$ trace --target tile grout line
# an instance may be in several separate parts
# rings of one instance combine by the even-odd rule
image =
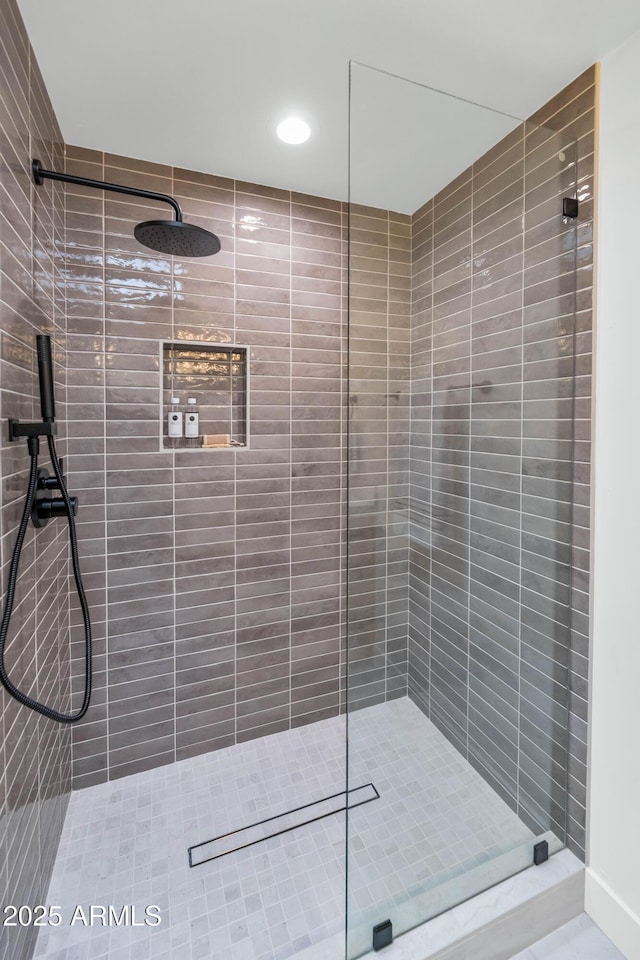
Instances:
[[[178,695],[177,684],[177,590],[178,586],[176,574],[177,564],[176,531],[176,464],[177,450],[175,446],[170,452],[171,471],[172,541],[172,595],[173,599],[172,610],[173,662],[173,757],[175,763],[178,757],[177,700]],[[175,284],[175,256],[170,256],[171,270],[171,340],[176,343],[175,304],[176,297]],[[161,343],[162,356],[158,353],[159,372],[161,397],[162,393],[164,374],[164,347]],[[171,183],[172,193],[175,197],[175,167],[171,166]],[[171,366],[172,379],[171,384],[172,397],[175,395],[173,379],[175,368],[173,360]],[[164,426],[161,422],[160,426],[162,446],[162,435],[164,431]]]
[[[407,464],[407,503],[406,526],[406,556],[407,572],[406,587],[407,591],[406,602],[406,621],[407,625],[406,648],[406,695],[409,696],[410,682],[411,638],[411,543],[413,456],[413,382],[414,378],[413,323],[414,300],[413,295],[414,261],[414,250],[413,217],[409,221],[409,274],[410,278],[409,295],[408,340],[408,360],[409,380],[408,385]]]
[[[37,814],[37,841],[38,851],[36,871],[39,880],[41,879],[42,863],[42,840],[40,826],[41,809],[43,785],[42,766],[42,747],[40,731],[42,727],[41,718],[36,715],[35,737],[36,773],[36,794],[38,807]],[[35,209],[35,185],[30,181],[29,186],[29,196],[32,219],[30,234],[30,243],[31,265],[33,270],[35,259],[35,236],[33,224]],[[27,103],[27,121],[29,156],[33,156],[33,138],[30,103]],[[39,606],[39,578],[36,576],[34,587],[34,614],[37,638]],[[33,55],[30,48],[27,60],[27,82],[29,91],[31,91],[32,71],[33,67],[32,60]],[[36,683],[36,688],[39,680],[38,654],[39,645],[36,638],[34,654],[34,664]],[[36,405],[36,399],[32,397],[32,410]],[[38,562],[34,557],[34,565]]]
[[[385,367],[386,385],[385,411],[386,415],[385,425],[386,429],[386,449],[385,472],[386,478],[385,501],[385,555],[384,578],[384,601],[385,605],[384,622],[384,700],[388,700],[389,692],[389,664],[388,660],[389,612],[389,571],[390,557],[389,548],[390,534],[389,530],[390,512],[390,432],[390,391],[391,387],[390,376],[390,273],[391,266],[390,251],[390,214],[387,210],[386,215],[386,359]]]
[[[474,355],[473,351],[474,341],[473,327],[474,319],[474,264],[475,246],[474,225],[475,203],[475,165],[472,163],[470,170],[470,206],[471,210],[470,233],[470,303],[469,326],[469,396],[468,419],[468,451],[467,488],[469,493],[467,501],[468,517],[467,542],[467,612],[466,635],[467,651],[466,704],[466,756],[468,760],[470,752],[470,699],[471,677],[471,602],[472,588],[471,565],[471,553],[472,545],[471,538],[472,516],[471,512],[472,472],[473,391]]]
[[[101,216],[101,241],[102,263],[101,267],[102,299],[102,354],[101,359],[102,377],[103,455],[103,485],[105,499],[104,508],[104,547],[105,635],[104,639],[105,653],[105,682],[106,776],[108,782],[111,778],[111,757],[110,676],[110,653],[109,648],[110,626],[109,579],[109,509],[107,484],[108,468],[107,446],[108,442],[107,376],[106,353],[107,344],[106,327],[107,258],[106,245],[106,195],[103,191],[100,202]],[[100,152],[101,168],[100,177],[104,180],[105,152]]]
[[[520,812],[521,802],[521,727],[523,695],[522,690],[522,654],[523,650],[522,623],[523,598],[522,591],[523,552],[523,480],[524,458],[524,342],[525,292],[525,253],[526,231],[526,203],[527,127],[525,122],[522,137],[522,175],[523,179],[521,236],[522,240],[521,267],[522,272],[521,295],[520,350],[521,379],[520,390],[520,431],[519,458],[520,464],[519,487],[519,507],[520,515],[518,551],[519,555],[518,568],[519,577],[518,592],[518,696],[516,757],[517,761],[516,767],[515,798],[516,810]]]
[[[293,418],[294,411],[293,376],[293,298],[292,293],[293,229],[293,206],[292,191],[289,191],[289,272],[288,280],[289,294],[289,441],[289,489],[288,493],[289,509],[289,542],[288,546],[289,554],[288,600],[289,614],[289,650],[288,693],[288,729],[292,726],[293,693],[292,688],[292,669],[293,635],[292,631],[293,597],[292,585],[293,571],[293,560],[292,556],[293,544]]]
[[[233,451],[234,508],[233,513],[234,545],[235,553],[233,567],[233,611],[234,633],[233,638],[234,662],[234,675],[233,684],[234,696],[233,707],[234,729],[233,739],[234,744],[238,744],[238,581],[238,563],[237,548],[238,522],[237,518],[238,510],[237,504],[238,492],[237,478],[238,468],[238,453]],[[237,225],[238,221],[237,200],[237,180],[233,178],[233,221],[232,225],[233,237],[233,336],[234,342],[238,343],[237,316],[237,274],[238,270],[237,261]],[[245,409],[245,424],[246,436],[250,437],[250,426],[249,422],[251,398],[249,395],[249,402]],[[246,373],[250,380],[251,347],[248,347],[246,357],[247,369]]]
[[[429,308],[430,318],[429,322],[430,330],[430,355],[428,379],[429,383],[429,397],[430,411],[428,441],[429,445],[429,481],[428,492],[429,498],[428,515],[430,551],[428,573],[428,607],[429,653],[428,702],[429,718],[432,714],[433,668],[433,556],[434,534],[433,511],[433,448],[434,392],[434,338],[435,282],[435,205],[432,199],[430,208],[431,212],[430,221],[430,250],[431,254],[430,277],[430,303]]]

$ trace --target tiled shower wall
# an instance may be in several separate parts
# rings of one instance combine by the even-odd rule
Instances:
[[[594,70],[587,71],[534,117],[485,155],[413,216],[413,255],[410,561],[409,590],[409,694],[528,823],[549,825],[563,836],[565,767],[569,764],[569,843],[584,857],[589,563],[589,493],[591,368]],[[577,139],[579,226],[561,225],[560,196],[575,191],[571,138]],[[573,323],[576,312],[576,436],[572,444]],[[565,751],[565,719],[557,704],[568,701],[570,710],[569,757]],[[573,290],[577,243],[577,305]],[[571,458],[577,457],[572,487]]]
[[[339,711],[343,645],[343,566],[345,542],[343,433],[346,361],[345,261],[347,208],[341,203],[68,147],[67,171],[177,195],[187,218],[219,234],[223,252],[207,261],[171,259],[142,249],[131,234],[136,221],[167,215],[164,208],[70,186],[67,195],[69,394],[69,474],[83,505],[79,527],[96,635],[96,693],[89,717],[73,731],[74,786],[80,787],[334,715]],[[248,344],[250,361],[249,450],[158,451],[159,351],[160,341]],[[383,301],[387,298],[388,245],[395,235],[385,222],[384,253],[371,240],[371,273],[382,270]],[[406,321],[408,326],[409,227],[404,223]],[[80,645],[75,644],[74,683],[81,682]],[[406,690],[406,625],[398,630],[403,653]],[[386,339],[386,305],[377,325]],[[361,684],[374,683],[373,672],[366,669]]]
[[[87,722],[73,729],[74,784],[82,787],[338,713],[342,624],[341,575],[343,544],[341,417],[344,338],[343,294],[344,214],[342,204],[68,147],[67,171],[176,195],[188,219],[215,231],[222,240],[222,253],[206,261],[167,258],[142,249],[131,234],[136,221],[167,215],[165,208],[70,187],[67,204],[70,476],[86,505],[80,527],[96,631],[96,698]],[[158,451],[159,343],[183,340],[250,345],[250,450]],[[79,649],[74,673],[79,684]]]
[[[576,236],[576,263],[575,372],[576,382],[573,493],[574,506],[571,551],[571,643],[569,675],[568,836],[570,847],[584,859],[585,848],[589,672],[589,607],[591,560],[590,549],[590,526],[593,358],[592,353],[594,324],[594,292],[593,285],[595,196],[597,187],[595,179],[595,158],[597,83],[597,66],[586,71],[531,118],[534,122],[575,139],[578,170],[577,195],[580,201],[580,213]]]
[[[170,260],[142,252],[130,235],[135,221],[155,215],[152,208],[74,188],[68,190],[67,221],[70,375],[70,466],[74,487],[96,510],[80,524],[97,633],[97,693],[90,719],[74,731],[74,783],[79,786],[333,715],[340,709],[340,677],[343,666],[344,454],[343,435],[346,359],[345,265],[346,207],[339,203],[69,148],[67,170],[176,194],[188,217],[221,235],[224,251],[210,262]],[[251,383],[249,418],[250,450],[158,453],[158,352],[161,339],[249,344]],[[362,209],[361,307],[375,316],[377,361],[395,378],[394,355],[408,352],[409,218]],[[383,629],[390,659],[372,659],[366,641],[356,681],[362,703],[406,692],[406,552],[396,543],[396,622]],[[362,556],[377,571],[378,552],[388,550],[385,508],[376,534],[363,536]],[[403,301],[404,337],[389,331],[388,276],[401,275],[402,294],[391,294],[391,302]],[[385,443],[365,452],[368,473],[389,454]],[[387,466],[373,481],[386,503]],[[375,590],[375,577],[365,577],[364,591]],[[402,345],[387,351],[387,337]]]
[[[350,212],[349,423],[349,574],[348,578],[349,706],[350,710],[407,695],[408,537],[410,366],[411,222],[409,216],[353,205]]]
[[[338,712],[343,641],[341,579],[345,549],[343,403],[346,398],[344,252],[347,210],[338,203],[69,148],[68,170],[178,194],[187,215],[222,235],[223,253],[208,263],[173,261],[141,251],[131,236],[133,223],[164,211],[75,188],[68,191],[67,226],[70,368],[70,447],[73,486],[96,510],[80,524],[98,635],[97,694],[91,718],[74,731],[74,781],[79,787]],[[497,690],[472,691],[478,673],[495,668],[488,647],[479,651],[470,674],[451,679],[454,658],[446,630],[460,631],[457,606],[469,582],[469,555],[459,557],[435,579],[430,556],[431,456],[442,457],[439,524],[467,487],[470,462],[452,433],[438,455],[432,432],[432,306],[446,319],[449,299],[463,297],[470,260],[460,260],[459,206],[484,204],[505,236],[473,280],[484,315],[473,336],[476,362],[508,366],[513,330],[493,301],[495,279],[509,297],[509,258],[520,255],[499,216],[507,200],[497,191],[503,144],[476,164],[478,195],[464,176],[435,199],[441,275],[432,287],[433,202],[410,218],[362,207],[351,210],[350,529],[351,705],[366,705],[409,692],[506,797],[513,797],[511,743],[525,754],[508,702],[491,702]],[[251,345],[251,450],[158,453],[158,341],[182,339]],[[576,510],[574,653],[571,764],[571,841],[580,853],[584,818],[584,705],[580,677],[586,675],[585,507]],[[582,106],[594,93],[587,75],[558,98],[555,121],[578,137],[581,185],[579,374],[589,366],[590,167],[592,116]],[[503,607],[516,602],[507,589],[508,577],[484,561],[483,613],[494,632],[485,644],[507,640],[515,609],[490,611],[499,581]],[[554,784],[535,782],[544,761],[535,753],[522,777],[522,814],[545,806]],[[588,463],[589,383],[580,375],[578,407],[579,471]],[[557,643],[544,666],[521,661],[527,682],[557,682],[564,665]],[[552,598],[538,590],[539,615],[559,618],[568,595],[559,574]],[[514,507],[487,495],[483,505],[507,530]],[[557,328],[557,356],[539,357],[540,370],[567,363],[567,340]],[[456,359],[455,335],[442,343],[443,370]],[[545,516],[542,501],[555,495],[534,490],[544,522],[566,522],[566,516]],[[451,417],[455,396],[439,395],[443,423]],[[488,462],[512,455],[498,446],[477,453]],[[577,474],[580,504],[588,503],[588,478]],[[490,518],[485,518],[480,553],[491,545]],[[559,777],[564,761],[558,744],[551,773]],[[505,188],[514,203],[523,186],[511,179]],[[557,435],[558,460],[567,457],[566,437]],[[409,506],[409,412],[411,416],[411,511]],[[494,539],[497,566],[508,542]],[[561,246],[550,253],[563,271]],[[74,671],[80,680],[80,646]]]
[[[6,418],[40,419],[34,337],[39,332],[53,335],[57,409],[64,422],[66,365],[64,332],[65,298],[61,261],[64,251],[64,205],[61,187],[35,188],[30,177],[30,157],[37,156],[47,165],[63,163],[63,146],[58,126],[17,8],[12,0],[0,4],[0,360],[2,503],[1,515],[2,595],[4,600],[8,569],[27,484],[29,461],[25,441],[7,442]],[[44,903],[71,785],[71,736],[69,727],[58,725],[21,706],[0,688],[0,905]],[[66,523],[56,522],[36,532],[30,528],[23,549],[19,583],[5,661],[11,678],[21,690],[61,710],[70,710],[68,578]],[[0,957],[4,960],[21,960],[29,955],[38,929],[18,926],[0,930]],[[64,454],[64,442],[58,443],[59,454]]]
[[[65,288],[68,298],[70,476],[73,492],[81,495],[80,531],[96,635],[96,690],[91,716],[74,730],[74,783],[81,786],[334,714],[340,707],[343,614],[341,582],[345,547],[343,409],[345,394],[345,207],[339,203],[70,148],[66,160],[68,170],[177,194],[188,216],[221,234],[224,250],[213,262],[175,261],[142,252],[130,235],[135,221],[165,214],[165,209],[75,188],[67,191]],[[366,335],[352,337],[351,401],[356,454],[352,472],[354,571],[351,601],[354,705],[371,703],[409,691],[427,711],[444,695],[428,672],[433,669],[430,549],[424,511],[431,492],[428,464],[432,455],[430,321],[427,238],[460,186],[459,182],[411,219],[371,209],[352,209],[352,305]],[[159,342],[182,339],[251,344],[251,450],[158,452]],[[582,844],[586,726],[586,640],[590,286],[589,161],[593,148],[593,75],[588,73],[535,118],[578,137],[583,206],[580,229],[578,456],[572,671],[571,839],[578,851]],[[24,330],[54,329],[65,293],[53,283],[57,212],[48,225],[38,212],[33,223],[36,270],[34,282],[24,273],[21,324],[4,335],[4,391],[12,366],[28,370],[28,404],[34,395],[33,359]],[[9,809],[23,811],[12,788],[65,793],[67,731],[29,717],[18,732],[44,751],[42,735],[54,737],[36,787],[25,764],[12,776],[11,753],[5,766],[4,787]],[[42,93],[6,110],[3,142],[11,150],[11,126],[47,113],[52,132],[31,149],[23,127],[18,152],[38,152],[53,166],[63,163],[59,134]],[[35,187],[15,193],[21,220],[3,212],[3,272],[21,249],[4,223],[19,237]],[[42,878],[54,831],[44,824],[36,803],[11,836],[36,838]],[[413,232],[412,503],[408,512],[409,308]],[[64,699],[64,593],[58,593],[59,632],[57,692]],[[78,610],[74,609],[74,682],[79,693],[83,658]],[[59,211],[60,190],[50,184],[40,191],[37,210]],[[26,169],[11,159],[4,191],[8,196]],[[38,534],[47,551],[61,551],[60,530]],[[10,271],[0,290],[4,304],[22,284]],[[505,718],[483,716],[485,738],[494,738]],[[504,793],[505,781],[478,751],[485,772]],[[446,256],[456,253],[455,215],[448,225]],[[469,467],[454,449],[452,483]],[[57,336],[60,380],[65,379],[62,332]],[[17,726],[5,718],[5,752]],[[29,48],[18,27],[14,55]],[[411,602],[406,604],[408,557],[411,562]],[[459,585],[454,575],[447,586],[453,601]],[[448,729],[444,709],[432,715]],[[10,389],[13,408],[21,391]]]

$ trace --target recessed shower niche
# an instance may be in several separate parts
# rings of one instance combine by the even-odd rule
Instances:
[[[244,448],[248,447],[248,427],[247,420],[249,375],[247,346],[200,342],[166,342],[161,345],[162,392],[160,415],[161,427],[161,449],[215,449]]]

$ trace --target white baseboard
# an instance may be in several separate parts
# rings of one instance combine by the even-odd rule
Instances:
[[[640,960],[640,917],[633,913],[620,899],[615,893],[592,869],[588,868],[586,872],[585,885],[585,909],[594,922],[598,925],[625,957],[629,960]]]

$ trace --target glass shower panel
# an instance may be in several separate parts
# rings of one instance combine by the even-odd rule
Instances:
[[[394,937],[533,864],[534,852],[553,854],[565,845],[568,671],[570,645],[576,221],[563,216],[562,197],[576,197],[576,143],[561,134],[354,63],[351,68],[349,302],[348,789],[373,785],[377,799],[348,813],[347,956],[357,958],[373,948],[373,928],[391,919]]]

